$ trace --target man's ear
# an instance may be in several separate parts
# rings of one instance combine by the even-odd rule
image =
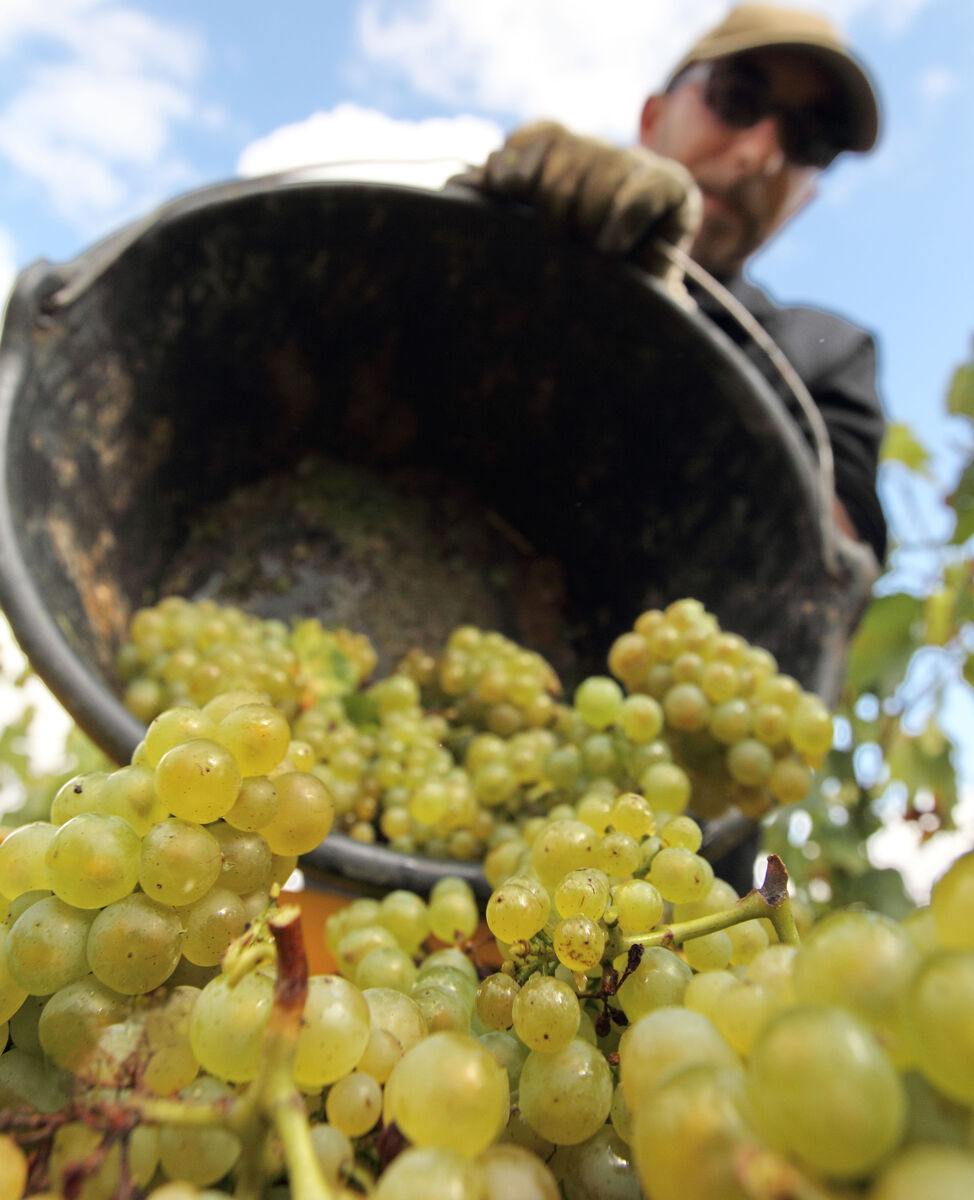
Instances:
[[[647,148],[651,148],[651,142],[662,110],[663,96],[656,94],[652,94],[646,99],[641,113],[639,137],[640,143]]]

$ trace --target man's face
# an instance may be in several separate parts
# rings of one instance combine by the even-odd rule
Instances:
[[[704,195],[703,223],[691,251],[693,258],[715,275],[731,274],[814,194],[814,185],[821,168],[791,161],[785,147],[796,157],[786,130],[787,113],[826,109],[834,102],[829,76],[800,52],[772,49],[691,67],[667,94],[650,96],[643,111],[640,139],[645,147],[682,163],[695,178]],[[749,82],[756,79],[770,98],[769,112],[744,129],[723,121],[707,103],[708,83],[712,73],[728,72],[743,69]]]

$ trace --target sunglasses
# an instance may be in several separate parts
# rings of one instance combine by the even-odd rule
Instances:
[[[740,59],[723,59],[708,63],[697,64],[684,78],[702,77],[704,82],[703,99],[709,110],[728,127],[739,130],[750,129],[768,116],[776,117],[781,148],[788,162],[795,166],[825,169],[849,143],[847,124],[841,111],[827,103],[788,107],[775,97],[771,83],[759,66]]]

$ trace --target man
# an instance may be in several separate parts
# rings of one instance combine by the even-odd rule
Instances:
[[[784,352],[813,397],[828,429],[835,465],[837,525],[846,535],[870,545],[881,563],[887,534],[876,491],[876,469],[884,422],[875,386],[875,351],[870,336],[833,315],[806,308],[780,308],[741,275],[748,258],[814,195],[817,178],[842,151],[867,152],[876,143],[879,110],[870,79],[829,22],[814,14],[762,4],[744,4],[734,10],[689,50],[670,76],[663,92],[649,96],[642,111],[639,148],[626,150],[578,136],[549,121],[517,130],[483,167],[463,180],[485,190],[533,203],[547,218],[585,235],[606,251],[625,254],[662,279],[677,294],[683,294],[682,271],[665,244],[685,249],[750,311]],[[690,296],[749,354],[789,404],[793,397],[765,356],[710,295],[689,284]]]

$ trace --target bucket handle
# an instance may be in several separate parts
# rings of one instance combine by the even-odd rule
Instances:
[[[834,458],[830,437],[822,414],[806,386],[782,350],[745,306],[721,283],[677,246],[660,239],[654,247],[724,308],[766,355],[795,399],[808,424],[816,460],[816,481],[819,494],[819,522],[822,540],[824,566],[835,577],[839,572],[833,505],[835,497]]]

